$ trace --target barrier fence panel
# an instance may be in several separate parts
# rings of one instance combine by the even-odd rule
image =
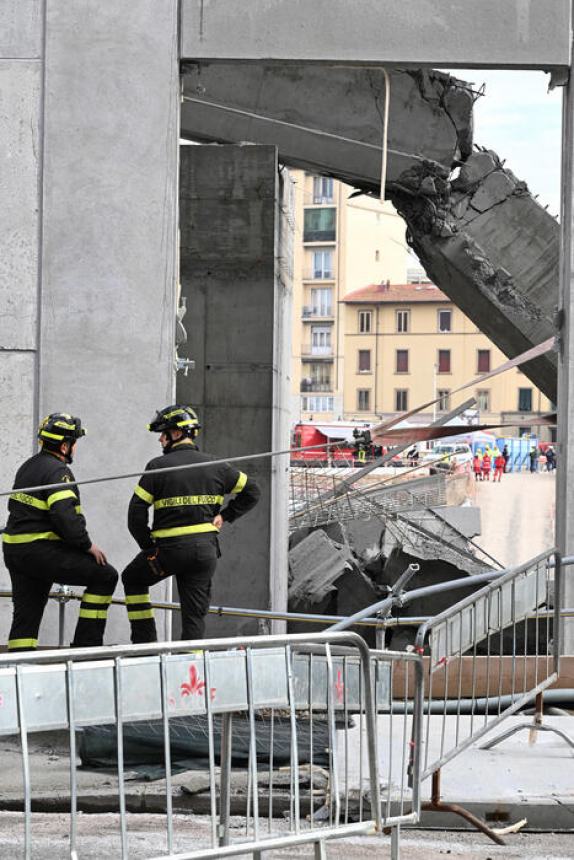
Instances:
[[[81,856],[81,799],[76,771],[77,735],[93,726],[105,728],[117,762],[118,818],[118,853],[123,859],[131,856],[124,769],[136,728],[156,731],[165,767],[165,858],[215,858],[262,851],[302,843],[320,843],[327,838],[381,831],[382,827],[418,820],[422,685],[422,661],[417,655],[370,652],[362,638],[352,633],[326,633],[74,650],[52,651],[3,656],[0,665],[0,735],[20,735],[23,773],[23,857],[31,857],[34,835],[29,740],[31,733],[60,729],[69,730],[70,772],[70,857]],[[203,736],[209,784],[209,835],[202,845],[195,836],[191,847],[178,832],[173,814],[172,753],[175,732],[189,725]],[[397,670],[415,680],[401,691],[400,709],[393,697],[393,679]],[[231,826],[231,815],[242,815],[243,831]],[[418,706],[407,716],[407,703],[415,696]],[[236,781],[238,772],[244,780],[238,789]]]
[[[422,779],[428,777],[507,717],[516,712],[554,682],[558,676],[560,645],[560,625],[561,565],[555,550],[550,550],[516,568],[512,568],[477,592],[426,622],[417,630],[416,651],[425,657]],[[549,589],[553,579],[553,612],[548,612]]]

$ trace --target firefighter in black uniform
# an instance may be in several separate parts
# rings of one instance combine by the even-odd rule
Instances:
[[[9,517],[2,539],[4,559],[11,578],[13,597],[13,618],[8,644],[10,652],[36,649],[40,623],[53,583],[87,586],[82,598],[73,644],[76,648],[102,645],[108,609],[118,578],[116,570],[107,563],[105,555],[90,539],[81,510],[79,488],[74,486],[24,492],[22,488],[71,482],[75,480],[69,465],[73,459],[77,439],[85,435],[80,419],[63,413],[53,413],[44,420],[38,430],[41,451],[26,461],[18,470],[8,505]]]
[[[122,575],[133,643],[157,641],[154,614],[150,604],[149,587],[168,576],[176,576],[182,612],[182,639],[201,639],[204,633],[204,618],[209,608],[212,580],[219,555],[218,533],[224,522],[232,522],[255,506],[260,496],[258,485],[245,474],[228,464],[209,465],[214,458],[198,450],[194,441],[200,427],[196,413],[189,406],[173,405],[158,412],[148,428],[152,432],[159,432],[164,455],[150,461],[135,490],[129,506],[128,529],[142,550],[128,566]],[[188,464],[205,464],[205,467],[171,472],[154,475],[156,469]],[[153,528],[148,525],[148,509],[154,507]],[[223,510],[224,498],[228,493],[235,496]]]

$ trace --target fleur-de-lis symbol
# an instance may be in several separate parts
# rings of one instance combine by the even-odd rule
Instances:
[[[343,704],[344,690],[344,683],[342,679],[342,671],[338,669],[337,676],[337,680],[334,686],[336,691],[337,696],[337,700],[339,704]]]
[[[199,677],[196,666],[192,664],[189,669],[189,683],[185,682],[180,685],[181,696],[184,697],[195,695],[202,695],[205,689],[205,682]]]

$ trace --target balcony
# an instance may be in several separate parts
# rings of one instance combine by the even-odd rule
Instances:
[[[302,380],[300,386],[300,392],[332,392],[332,386],[330,382],[319,382],[306,380]]]
[[[314,359],[322,359],[333,360],[333,347],[330,345],[320,345],[306,344],[301,347],[301,355],[305,357],[310,357]]]
[[[303,280],[308,281],[335,281],[334,271],[330,269],[315,269],[311,268],[303,271]]]
[[[316,307],[312,306],[304,306],[302,309],[302,316],[303,320],[313,320],[319,318],[324,319],[333,317],[333,309],[329,306]]]

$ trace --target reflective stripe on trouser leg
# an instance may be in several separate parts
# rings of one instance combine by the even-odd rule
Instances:
[[[73,644],[78,647],[93,647],[102,645],[108,610],[113,595],[95,593],[86,589],[82,598]]]
[[[126,606],[131,628],[131,640],[133,644],[157,641],[157,635],[153,609],[151,605],[149,592],[142,592],[140,588],[139,593],[129,594],[126,593]]]
[[[36,638],[17,638],[8,640],[8,649],[10,652],[17,651],[25,651],[37,649],[38,641]]]

